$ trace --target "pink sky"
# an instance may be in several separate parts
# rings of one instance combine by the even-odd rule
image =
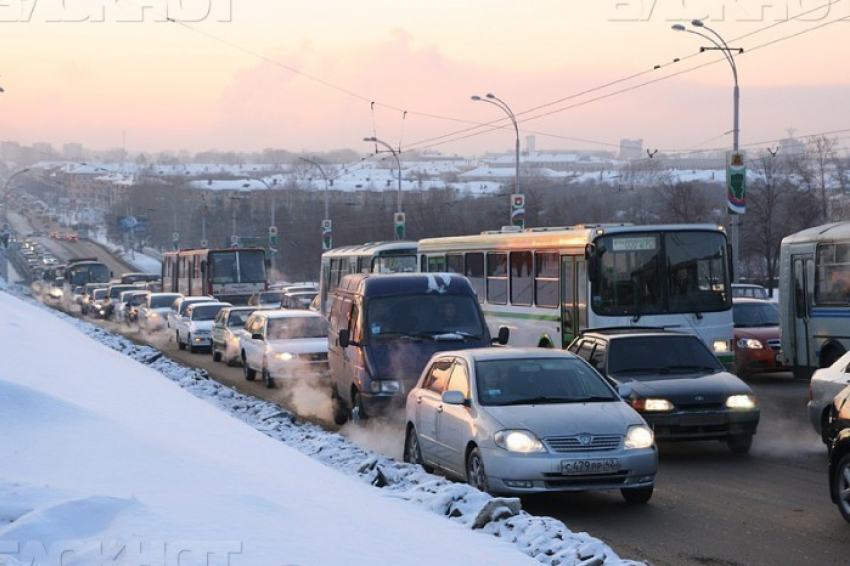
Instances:
[[[312,151],[346,148],[371,152],[361,138],[374,135],[403,150],[426,148],[467,155],[513,149],[513,126],[499,131],[466,131],[472,126],[506,118],[496,107],[470,101],[470,95],[493,92],[508,103],[517,116],[522,137],[535,133],[539,150],[573,148],[615,149],[621,138],[643,138],[645,146],[669,151],[730,146],[732,115],[732,72],[726,61],[670,76],[721,57],[720,52],[697,53],[708,42],[692,34],[672,32],[671,25],[701,16],[733,46],[746,48],[736,59],[741,89],[741,145],[762,149],[794,130],[799,137],[850,128],[850,76],[834,66],[848,46],[850,9],[841,2],[813,11],[821,2],[758,2],[745,11],[735,2],[657,2],[593,0],[475,1],[459,3],[450,1],[327,0],[310,5],[284,0],[260,9],[240,0],[134,0],[65,2],[24,0],[0,6],[0,35],[7,43],[0,64],[0,140],[61,144],[74,140],[94,149],[125,146],[128,151],[191,150],[260,150],[268,147]],[[606,88],[599,87],[644,72],[641,76]],[[788,14],[807,13],[796,21],[784,21]],[[162,21],[167,9],[177,23]]]

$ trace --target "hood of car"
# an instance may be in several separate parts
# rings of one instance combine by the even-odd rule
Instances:
[[[278,340],[271,340],[267,342],[268,348],[275,353],[282,353],[286,352],[293,353],[306,353],[327,352],[328,346],[328,339],[323,337],[323,338],[284,339]]]
[[[624,435],[631,425],[644,424],[643,419],[629,406],[624,402],[618,400],[609,402],[595,402],[533,405],[491,406],[482,407],[505,429],[518,429],[529,430],[542,439],[555,436],[567,436],[580,434],[605,435]]]
[[[191,328],[197,331],[200,330],[204,330],[211,331],[213,327],[214,321],[212,320],[192,320],[189,321]]]
[[[667,399],[675,403],[686,403],[697,402],[701,404],[724,403],[730,394],[752,394],[751,388],[738,377],[728,372],[720,372],[716,374],[683,376],[679,375],[675,378],[660,378],[649,380],[641,380],[635,379],[620,382],[629,385],[637,396],[645,398],[650,397],[659,397]]]
[[[768,327],[738,327],[734,328],[734,335],[736,339],[741,338],[752,338],[757,339],[763,342],[768,340],[779,339],[780,331],[778,326],[770,326]]]

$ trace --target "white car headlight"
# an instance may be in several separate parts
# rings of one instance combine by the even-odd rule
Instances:
[[[634,409],[645,412],[669,412],[674,410],[675,408],[674,404],[668,400],[661,398],[648,398],[644,399],[640,398],[631,399],[631,403]]]
[[[542,443],[533,433],[523,430],[504,430],[496,432],[494,438],[496,445],[510,452],[527,453],[545,452],[546,450]]]
[[[714,340],[712,346],[715,354],[720,353],[724,353],[729,351],[729,343],[725,340]]]
[[[736,343],[739,349],[763,349],[764,346],[759,340],[751,338],[739,338]]]
[[[288,352],[285,352],[281,353],[276,353],[274,356],[275,359],[280,361],[287,362],[291,361],[297,357],[293,354]]]
[[[651,447],[654,443],[654,433],[650,428],[644,425],[637,425],[629,428],[625,440],[625,449],[642,449]]]
[[[725,404],[727,408],[742,410],[751,410],[757,408],[757,403],[754,395],[746,394],[738,394],[736,395],[732,395],[728,397]]]

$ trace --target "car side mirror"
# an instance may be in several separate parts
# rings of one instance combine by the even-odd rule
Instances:
[[[631,397],[632,393],[632,389],[631,385],[627,384],[621,384],[617,386],[617,392],[623,399],[627,399]]]
[[[444,391],[442,394],[441,399],[443,403],[454,405],[465,405],[467,401],[463,393],[459,391],[454,390],[450,391]]]
[[[496,344],[503,345],[507,345],[510,335],[510,330],[507,326],[503,326],[499,328],[497,337],[491,340],[491,343]]]
[[[344,348],[349,346],[350,342],[350,335],[348,329],[340,329],[338,335],[338,340],[340,347]]]
[[[264,338],[263,334],[259,333],[255,333],[251,335],[251,338],[255,340],[264,340]]]

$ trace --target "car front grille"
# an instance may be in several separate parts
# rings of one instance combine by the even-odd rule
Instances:
[[[623,441],[623,437],[618,435],[576,435],[578,436],[558,437],[548,437],[543,439],[544,443],[552,452],[561,453],[586,452],[598,452],[618,450],[621,446]]]

